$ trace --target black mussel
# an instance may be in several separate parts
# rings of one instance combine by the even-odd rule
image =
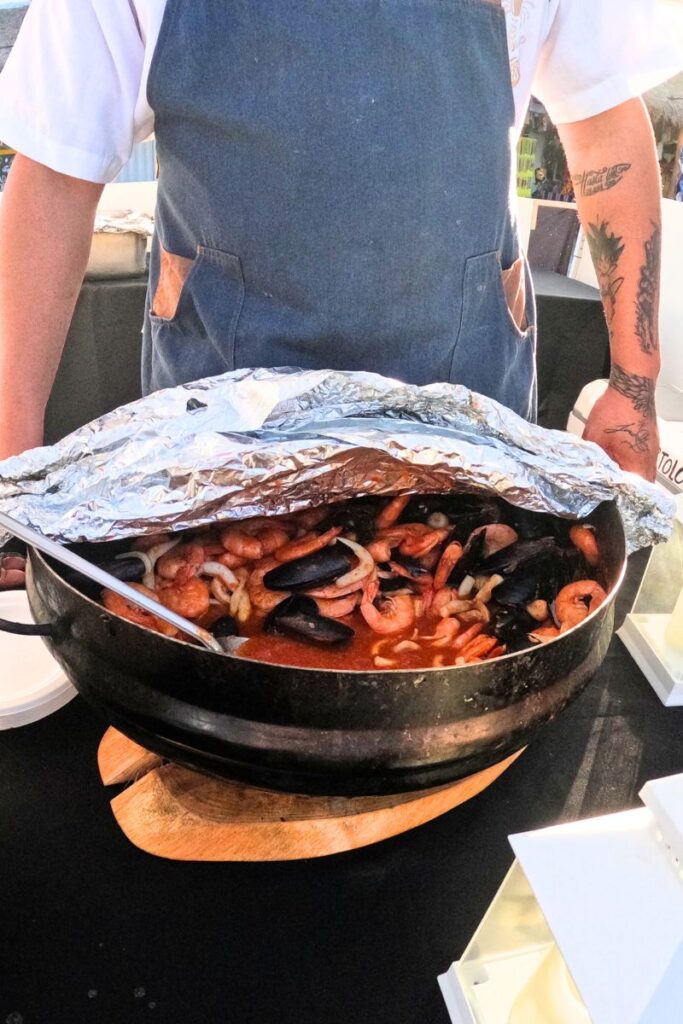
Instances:
[[[533,639],[528,635],[539,625],[523,608],[497,607],[492,612],[490,627],[492,633],[506,648],[506,653],[515,653],[538,645],[538,641]]]
[[[392,560],[397,564],[401,566],[407,570],[413,578],[419,578],[430,574],[430,570],[419,563],[419,561],[408,556],[402,555],[397,551],[394,551]],[[391,571],[391,566],[386,567]]]
[[[267,633],[286,635],[302,641],[324,646],[341,646],[351,641],[355,634],[353,629],[340,621],[320,615],[315,600],[304,595],[293,595],[282,602],[269,612],[264,621],[264,628]]]
[[[420,586],[413,580],[400,576],[393,576],[391,577],[380,577],[379,582],[379,588],[381,593],[397,593],[402,591],[408,593],[420,593]]]
[[[523,608],[515,607],[496,607],[492,610],[490,628],[492,633],[504,643],[511,637],[520,633],[525,635],[535,629],[539,625]]]
[[[239,632],[236,621],[232,616],[226,615],[214,622],[210,629],[211,634],[218,639],[237,636]]]
[[[412,497],[400,517],[399,522],[418,522],[427,523],[431,516],[445,516],[449,523],[439,522],[430,525],[440,528],[445,527],[450,523],[453,527],[452,540],[459,540],[462,544],[477,526],[500,521],[499,506],[495,499],[466,493],[460,494],[417,495]]]
[[[110,575],[123,582],[130,583],[142,581],[145,574],[145,567],[141,559],[131,556],[126,558],[110,559],[95,564]],[[66,568],[63,572],[63,577],[68,584],[87,594],[101,590],[101,585],[95,583],[74,569]]]
[[[453,569],[448,580],[448,585],[454,587],[459,586],[463,581],[467,575],[475,575],[478,568],[483,562],[483,553],[486,537],[485,532],[483,531],[474,536],[471,543],[466,547],[461,557]]]
[[[514,573],[523,566],[542,560],[546,560],[549,556],[558,552],[557,543],[553,537],[544,537],[533,540],[518,541],[485,558],[476,567],[477,571],[485,574],[494,573],[505,576]]]
[[[143,578],[145,574],[145,567],[141,559],[132,556],[127,558],[113,559],[109,560],[104,563],[100,563],[99,567],[118,579],[125,582],[140,582]]]
[[[546,587],[543,575],[532,571],[532,566],[527,570],[522,570],[505,578],[501,584],[495,588],[495,601],[504,606],[524,606],[542,597],[545,599],[545,593]]]
[[[553,537],[560,543],[565,545],[568,541],[568,530],[571,523],[551,514],[532,511],[516,507],[506,502],[503,505],[502,521],[517,531],[520,540],[532,540],[544,537]]]
[[[498,571],[505,576],[504,580],[495,590],[496,602],[502,605],[525,605],[540,598],[551,603],[562,588],[577,579],[585,579],[589,574],[582,555],[575,549],[564,549],[552,544],[536,549],[533,558],[521,560],[517,568],[510,572],[508,563]]]
[[[276,591],[301,591],[325,585],[332,582],[349,571],[354,557],[349,548],[342,544],[336,543],[309,555],[279,565],[264,575],[263,582],[266,588]]]
[[[324,530],[337,526],[342,527],[344,535],[356,540],[360,544],[365,546],[371,542],[375,535],[374,513],[366,505],[352,504],[344,504],[333,510],[324,524]]]

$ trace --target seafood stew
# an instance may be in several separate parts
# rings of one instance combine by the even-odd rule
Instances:
[[[360,499],[280,517],[252,519],[181,534],[140,539],[105,567],[175,611],[227,640],[227,649],[242,658],[284,665],[330,669],[338,671],[444,668],[481,663],[547,643],[584,621],[606,599],[606,581],[601,577],[600,540],[593,526],[519,509],[500,500],[468,494],[404,495],[388,499]],[[101,596],[107,610],[151,630],[183,639],[173,628],[107,590]]]

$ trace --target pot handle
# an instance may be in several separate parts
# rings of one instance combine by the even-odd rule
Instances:
[[[5,620],[0,618],[0,631],[19,635],[30,636],[40,636],[49,637],[54,639],[56,635],[56,628],[53,624],[17,623]]]

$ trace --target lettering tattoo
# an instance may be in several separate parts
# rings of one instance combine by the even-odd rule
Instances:
[[[640,270],[639,286],[636,302],[636,334],[639,340],[641,349],[644,353],[650,354],[656,350],[658,346],[657,329],[657,306],[660,272],[661,248],[661,231],[659,225],[653,224],[653,233],[645,243],[645,261]]]
[[[640,420],[640,423],[632,423],[605,429],[605,433],[610,435],[623,434],[628,435],[621,439],[621,443],[632,449],[635,452],[639,454],[645,454],[649,451],[650,433],[645,421]]]
[[[609,167],[604,167],[599,170],[588,170],[577,176],[574,180],[575,186],[582,196],[589,196],[609,190],[617,185],[631,167],[631,163],[619,163]]]
[[[622,367],[615,363],[612,367],[609,383],[612,388],[631,402],[635,411],[640,413],[647,419],[655,419],[655,382],[652,378],[627,372]]]
[[[624,281],[624,276],[618,276],[617,270],[620,258],[624,250],[623,239],[609,231],[609,225],[605,220],[598,224],[590,224],[587,232],[587,236],[597,275],[608,324],[611,333],[611,326],[615,313],[616,297]]]

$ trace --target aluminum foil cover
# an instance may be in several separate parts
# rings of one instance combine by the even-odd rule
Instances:
[[[238,370],[157,393],[118,409],[81,428],[52,447],[35,449],[0,463],[0,510],[52,538],[65,542],[109,540],[168,530],[177,531],[218,521],[287,512],[364,495],[386,495],[397,492],[444,492],[461,489],[496,495],[524,508],[577,518],[584,517],[605,500],[615,500],[621,514],[630,551],[663,540],[670,534],[674,502],[658,487],[620,469],[602,450],[573,436],[532,425],[498,403],[460,386],[444,384],[418,387],[364,372],[273,370]]]
[[[147,214],[136,211],[110,211],[98,214],[95,220],[94,233],[136,233],[148,238],[152,236],[154,225],[153,218]]]

